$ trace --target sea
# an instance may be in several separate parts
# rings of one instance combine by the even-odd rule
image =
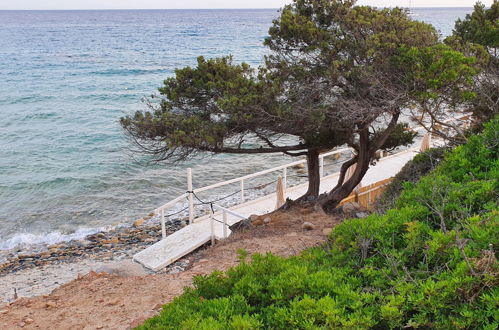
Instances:
[[[278,9],[256,9],[252,10],[117,10],[95,11],[0,11],[0,250],[16,249],[27,246],[75,239],[116,226],[125,226],[186,191],[186,168],[192,168],[194,187],[199,187],[290,162],[291,158],[280,155],[205,155],[180,163],[151,163],[133,151],[119,124],[120,117],[146,108],[144,99],[156,93],[164,79],[172,76],[176,68],[195,65],[197,56],[211,57],[232,55],[235,62],[246,62],[255,66],[261,64],[266,51],[262,43],[272,22],[279,14]],[[471,12],[473,8],[412,8],[412,18],[433,24],[444,37],[452,33],[455,20]],[[235,186],[215,193],[222,195],[239,188]],[[205,195],[207,199],[219,196]]]

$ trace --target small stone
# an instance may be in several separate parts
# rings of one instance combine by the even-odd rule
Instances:
[[[266,224],[268,224],[272,221],[270,217],[265,217],[267,218],[264,218],[263,222]]]
[[[344,204],[342,208],[344,213],[348,213],[353,212],[359,209],[360,209],[360,205],[358,203],[354,202],[349,202],[349,203]]]
[[[200,263],[205,263],[209,261],[208,259],[201,259],[197,262]]]
[[[303,163],[295,165],[292,167],[295,169],[303,169],[305,168],[305,164]]]
[[[27,318],[23,321],[27,324],[31,324],[35,321],[34,320],[30,318]]]
[[[302,228],[306,230],[311,230],[315,229],[315,225],[313,223],[309,222],[305,222],[302,224]]]
[[[260,216],[254,214],[249,216],[249,220],[253,222],[254,221],[258,219],[259,217]]]
[[[53,308],[57,307],[57,304],[55,302],[51,301],[50,301],[46,303],[45,306],[47,308]]]
[[[329,236],[332,231],[332,228],[325,228],[323,229],[323,233],[325,236]]]
[[[111,306],[116,305],[117,305],[122,301],[118,298],[116,298],[112,300],[107,303],[107,305]]]
[[[144,223],[146,220],[142,218],[143,219],[139,219],[137,220],[133,223],[133,227],[137,228],[144,224]]]
[[[294,232],[291,232],[286,234],[284,235],[290,237],[294,237],[298,236],[298,233]]]
[[[365,218],[369,216],[369,213],[365,212],[357,212],[356,215],[357,218]]]
[[[297,169],[297,174],[304,174],[307,172],[303,169],[299,169],[298,171]]]

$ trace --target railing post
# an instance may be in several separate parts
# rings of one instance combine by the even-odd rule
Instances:
[[[285,192],[287,185],[287,168],[284,168],[283,171],[283,188]]]
[[[224,209],[223,212],[223,236],[225,240],[227,237],[227,213]]]
[[[241,198],[241,203],[243,203],[245,199],[244,196],[244,180],[241,180],[240,182]]]
[[[194,217],[194,212],[193,193],[192,174],[192,170],[193,169],[189,168],[187,170],[187,181],[189,196],[189,224],[192,224]]]
[[[212,210],[210,215],[210,219],[211,235],[211,245],[213,246],[215,243],[215,236],[214,229],[215,231],[214,215],[214,211]]]
[[[161,209],[161,222],[162,238],[164,239],[166,238],[166,234],[165,217],[165,213],[164,209]]]
[[[322,178],[324,175],[324,157],[319,156],[320,177]]]

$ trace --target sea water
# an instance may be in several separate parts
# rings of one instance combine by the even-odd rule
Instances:
[[[186,191],[185,169],[193,167],[194,186],[198,187],[289,162],[290,158],[279,155],[254,155],[248,156],[220,155],[177,164],[145,164],[134,159],[119,124],[119,117],[145,108],[142,99],[156,92],[164,79],[173,75],[174,69],[195,64],[198,56],[210,57],[232,55],[237,63],[242,61],[259,66],[266,51],[262,44],[272,20],[279,14],[277,9],[260,10],[132,10],[110,11],[0,11],[0,249],[10,249],[22,244],[50,243],[77,238],[113,225],[126,224]],[[471,12],[471,8],[412,9],[413,18],[434,24],[444,36],[451,33],[455,20]]]

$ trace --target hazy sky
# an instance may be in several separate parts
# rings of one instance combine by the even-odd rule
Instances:
[[[152,9],[173,8],[177,9],[188,8],[279,8],[284,4],[290,2],[289,0],[180,0],[78,0],[0,0],[0,9]],[[364,4],[382,7],[385,6],[399,6],[408,7],[411,5],[415,7],[471,7],[475,2],[475,0],[359,0],[358,4]],[[493,0],[482,0],[489,7]]]

